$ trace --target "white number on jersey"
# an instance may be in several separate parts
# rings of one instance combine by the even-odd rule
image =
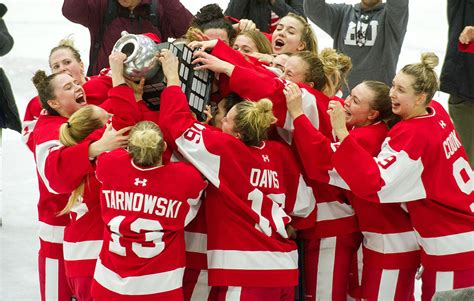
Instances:
[[[269,219],[262,215],[263,194],[259,189],[255,189],[248,194],[248,200],[252,201],[251,207],[253,211],[259,215],[259,223],[255,227],[268,236],[271,236],[272,231]],[[282,209],[279,204],[285,204],[285,194],[272,194],[271,198],[273,201],[271,212],[271,218],[276,227],[277,231],[282,237],[287,238],[287,235],[284,221],[284,217],[287,217],[286,213]]]
[[[474,189],[474,175],[472,169],[467,161],[463,157],[459,157],[453,164],[453,175],[455,180],[461,191],[468,195],[472,193]]]
[[[151,258],[161,253],[165,249],[165,244],[162,239],[164,233],[162,232],[163,228],[159,221],[147,219],[139,218],[130,224],[130,230],[136,233],[140,233],[141,230],[145,230],[150,231],[145,233],[145,239],[142,243],[152,242],[154,246],[146,247],[141,243],[133,242],[132,245],[132,250],[139,258]],[[115,216],[108,224],[111,231],[111,240],[109,244],[109,251],[122,256],[126,256],[126,249],[120,243],[119,238],[123,236],[120,232],[120,225],[125,218],[125,216]]]

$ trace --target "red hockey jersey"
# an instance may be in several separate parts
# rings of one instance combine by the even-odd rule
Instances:
[[[294,127],[292,118],[287,110],[285,96],[283,92],[284,88],[287,83],[286,81],[246,68],[236,66],[230,78],[230,89],[242,97],[257,101],[262,98],[269,98],[273,104],[273,111],[277,119],[278,133],[287,143],[291,144]],[[319,224],[310,230],[300,232],[300,237],[306,238],[317,237],[327,237],[350,233],[359,231],[353,209],[347,202],[345,195],[339,188],[330,186],[326,182],[307,180],[308,184],[313,188],[314,193],[317,203],[316,222]],[[330,99],[322,93],[305,85],[300,83],[299,85],[302,91],[302,103],[303,111],[312,125],[334,142],[334,138],[329,117],[327,113],[327,109]],[[303,160],[298,158],[300,162]]]
[[[419,248],[408,213],[398,204],[375,204],[362,200],[351,192],[347,191],[348,198],[356,214],[360,230],[364,236],[364,264],[389,269],[411,268],[419,266]],[[336,172],[332,163],[332,157],[339,143],[331,144],[330,140],[314,128],[303,114],[294,121],[294,140],[304,165],[306,173],[311,178],[344,188],[349,188]],[[349,134],[372,156],[376,156],[380,151],[381,146],[387,134],[388,129],[385,123],[379,122],[373,125],[352,129]]]
[[[474,176],[462,146],[452,123],[446,112],[436,106],[428,107],[429,114],[399,122],[389,131],[387,139],[383,143],[381,151],[375,159],[358,144],[356,140],[350,136],[345,139],[335,153],[333,160],[336,169],[355,194],[366,200],[378,203],[405,203],[409,213],[421,250],[421,260],[426,270],[448,271],[474,268],[474,217],[473,213],[474,201]]]
[[[102,300],[182,300],[182,280],[185,264],[184,228],[194,217],[200,205],[200,198],[206,184],[199,172],[187,163],[171,163],[163,166],[146,168],[135,165],[127,151],[120,149],[99,156],[96,171],[97,178],[102,184],[100,195],[103,221],[107,227],[104,233],[104,242],[94,275],[92,290],[93,297]]]
[[[59,140],[59,127],[68,120],[62,116],[40,115],[33,131],[30,136],[31,143],[36,163],[40,194],[38,205],[38,212],[40,224],[40,231],[41,253],[50,258],[63,258],[62,244],[64,235],[64,228],[69,222],[69,216],[57,216],[66,204],[69,197],[69,193],[75,189],[86,175],[94,171],[93,166],[88,156],[88,148],[91,141],[90,139],[71,147],[64,147]],[[138,109],[133,110],[129,108],[137,105],[132,91],[129,87],[119,86],[110,90],[110,101],[118,112],[127,111],[126,118],[117,122],[119,124],[131,123],[130,119],[139,119],[139,114],[134,114]]]
[[[259,154],[260,150],[247,146],[233,136],[206,128],[192,117],[185,97],[179,86],[165,88],[161,97],[161,105],[160,122],[167,141],[175,146],[187,160],[199,169],[212,184],[207,191],[205,203],[208,230],[207,243],[207,251],[209,274],[209,284],[213,286],[234,286],[271,287],[292,286],[297,284],[297,252],[295,243],[288,239],[285,228],[290,219],[281,203],[284,199],[293,212],[298,211],[299,205],[292,205],[290,201],[280,196],[271,198],[264,193],[279,186],[277,172],[265,168],[266,157]]]

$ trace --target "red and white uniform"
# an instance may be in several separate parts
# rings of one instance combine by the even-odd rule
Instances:
[[[146,168],[135,165],[127,151],[120,149],[99,156],[96,171],[97,178],[102,184],[101,195],[102,219],[106,225],[103,248],[95,270],[92,293],[95,300],[183,300],[182,281],[185,264],[184,228],[195,216],[200,205],[200,196],[207,184],[196,169],[186,163],[171,163],[163,166]]]
[[[473,213],[474,201],[474,176],[462,146],[447,113],[434,103],[427,115],[401,121],[390,130],[381,151],[375,159],[357,143],[356,139],[350,136],[345,139],[334,154],[333,161],[336,169],[349,186],[353,193],[365,200],[377,203],[405,203],[418,241],[421,248],[421,262],[425,270],[423,274],[422,300],[430,300],[435,291],[465,287],[474,285],[474,217]]]
[[[357,216],[360,230],[364,236],[363,253],[364,268],[362,274],[362,298],[373,300],[381,299],[408,300],[413,299],[414,283],[414,278],[416,270],[419,265],[419,248],[409,215],[399,204],[375,204],[365,201],[348,191],[348,196]],[[307,175],[312,178],[346,188],[348,187],[338,176],[331,161],[335,149],[338,145],[332,145],[330,140],[314,128],[306,117],[302,115],[295,120],[294,140],[303,162]],[[351,129],[350,134],[372,156],[376,156],[380,151],[381,145],[386,136],[388,129],[385,123],[379,122],[373,125]]]
[[[346,297],[344,290],[347,286],[347,281],[350,265],[353,255],[356,251],[360,242],[360,236],[354,212],[342,190],[320,181],[308,180],[308,184],[312,187],[317,202],[316,221],[316,226],[300,232],[300,238],[305,240],[305,257],[306,266],[313,266],[305,271],[306,279],[306,287],[317,292],[318,297],[313,292],[309,298],[330,298],[334,300],[340,297],[341,299]],[[293,120],[287,110],[285,96],[283,92],[286,81],[270,76],[266,73],[260,72],[247,68],[236,66],[230,78],[229,85],[230,89],[244,98],[252,100],[257,100],[268,97],[273,103],[273,111],[277,119],[278,133],[287,143],[292,144],[294,127]],[[313,126],[333,141],[333,136],[329,117],[326,112],[330,99],[322,93],[299,82],[302,93],[302,104],[303,110]],[[293,149],[298,158],[297,151]]]
[[[285,226],[291,219],[285,211],[294,212],[305,205],[310,208],[309,202],[285,199],[285,207],[265,194],[260,186],[267,190],[276,186],[274,174],[265,171],[265,162],[261,155],[258,161],[254,156],[256,151],[231,135],[209,129],[197,122],[190,114],[186,99],[180,88],[176,86],[166,88],[161,95],[160,120],[163,132],[170,144],[174,144],[182,155],[202,172],[212,184],[207,190],[205,204],[208,229],[207,244],[207,254],[209,273],[209,285],[214,286],[261,287],[272,287],[276,289],[295,286],[298,280],[296,244],[287,238]],[[297,195],[308,192],[297,189]],[[254,177],[252,181],[252,173],[260,173]]]
[[[85,183],[84,187],[84,191],[81,202],[78,202],[71,210],[71,221],[66,227],[64,233],[64,241],[63,246],[66,275],[76,297],[80,300],[92,300],[90,289],[97,259],[101,249],[103,240],[104,226],[101,218],[100,203],[99,199],[100,191],[100,185],[95,176],[95,171],[84,176]],[[114,130],[119,130],[125,126],[133,125],[141,119],[141,114],[132,89],[125,86],[110,89],[107,102],[114,114],[110,121]],[[105,127],[91,134],[86,140],[95,140],[100,139],[104,131]]]
[[[64,230],[70,219],[67,215],[60,216],[56,215],[65,207],[69,197],[69,192],[60,193],[51,188],[48,180],[45,176],[46,163],[50,147],[58,147],[60,144],[58,140],[60,125],[67,122],[67,118],[59,116],[41,115],[38,120],[34,130],[29,137],[32,142],[32,150],[34,153],[37,166],[39,194],[38,209],[40,246],[39,255],[39,264],[40,288],[42,300],[70,300],[72,295],[67,284],[64,270],[63,247]],[[92,168],[88,159],[88,145],[83,144],[68,150],[69,157],[61,161],[68,165],[69,169],[78,169],[86,173]],[[79,181],[76,186],[81,182]]]
[[[40,223],[40,264],[47,263],[52,259],[57,260],[60,267],[64,267],[63,244],[65,226],[73,227],[68,216],[57,216],[66,204],[69,197],[69,193],[80,184],[84,176],[94,171],[93,166],[89,160],[88,149],[91,139],[71,147],[64,147],[59,141],[59,128],[63,123],[67,122],[67,118],[60,116],[40,115],[30,136],[28,145],[34,153],[37,169],[40,194],[40,199],[38,203],[38,212]],[[128,99],[134,98],[132,90],[128,87],[113,87],[110,96],[110,102],[115,104],[116,111],[127,110],[127,115],[124,121],[116,122],[120,124],[137,117],[128,111],[131,103]],[[40,273],[41,293],[46,300],[50,294],[47,290],[52,287],[50,281],[59,277],[59,287],[63,286],[64,271],[59,275],[55,277],[48,275],[48,267],[39,266]],[[93,235],[92,232],[85,233],[81,230],[75,230],[79,237]],[[77,257],[85,255],[72,250],[73,260],[81,260]],[[80,274],[88,270],[79,266]],[[80,238],[76,238],[77,242],[84,240]],[[82,252],[85,245],[80,245]],[[91,260],[90,255],[86,260]],[[136,104],[135,100],[132,104]]]

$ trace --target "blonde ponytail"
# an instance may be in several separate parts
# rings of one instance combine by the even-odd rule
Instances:
[[[334,96],[343,84],[347,86],[347,81],[346,79],[348,74],[352,68],[351,58],[346,55],[339,53],[334,49],[330,48],[326,48],[321,51],[319,57],[323,65],[324,73],[327,80],[325,85],[321,90],[328,96]]]
[[[156,124],[150,121],[143,121],[136,124],[130,133],[128,147],[129,154],[131,155],[135,164],[146,167],[151,166],[155,166],[161,164],[162,154],[165,149],[165,144],[161,130]]]
[[[98,118],[94,116],[94,105],[88,105],[83,107],[71,115],[68,121],[60,126],[59,141],[65,146],[71,146],[75,145],[83,140],[96,129],[103,127],[102,121]],[[82,201],[84,190],[86,176],[76,189],[72,191],[66,206],[62,209],[59,215],[63,215],[69,213],[76,204]]]
[[[272,111],[273,105],[269,99],[262,99],[258,102],[244,101],[235,105],[236,113],[234,121],[235,125],[234,130],[241,135],[241,140],[246,144],[252,146],[259,146],[263,141],[267,139],[267,132],[271,125],[277,121]]]

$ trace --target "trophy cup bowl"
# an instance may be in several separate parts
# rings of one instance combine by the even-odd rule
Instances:
[[[121,34],[121,38],[116,42],[113,48],[113,52],[120,51],[128,56],[124,62],[124,76],[130,80],[137,81],[144,77],[145,79],[149,79],[153,78],[161,66],[159,62],[154,56],[159,49],[156,43],[149,37],[142,35],[130,34],[124,30]]]

